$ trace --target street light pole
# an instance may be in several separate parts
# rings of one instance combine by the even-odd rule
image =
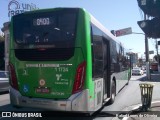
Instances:
[[[158,43],[157,39],[155,39],[156,45],[157,56],[158,68],[158,72],[160,72],[160,71],[159,58],[158,47]]]
[[[145,48],[146,58],[146,62],[149,62],[149,56],[148,43],[147,35],[145,33]],[[144,20],[146,20],[146,14],[144,14]]]
[[[145,36],[145,47],[146,61],[146,71],[147,79],[150,80],[150,70],[149,57],[149,52],[148,41],[146,33]],[[146,14],[144,14],[144,20],[146,20]]]

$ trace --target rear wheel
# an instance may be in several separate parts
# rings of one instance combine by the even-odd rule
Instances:
[[[126,85],[130,84],[129,83],[130,77],[131,79],[131,74],[129,72],[128,77],[128,81]]]
[[[116,86],[115,81],[112,81],[111,92],[111,97],[109,101],[109,104],[113,104],[115,100],[116,92]]]

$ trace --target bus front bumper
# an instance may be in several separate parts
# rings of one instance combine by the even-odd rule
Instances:
[[[10,90],[10,100],[12,105],[14,106],[25,107],[40,108],[49,110],[60,111],[76,111],[83,112],[90,111],[89,108],[89,104],[88,104],[89,99],[88,99],[89,94],[89,90],[84,90],[81,92],[75,94],[70,97],[70,98],[62,100],[47,99],[41,98],[32,98],[24,96],[21,95],[20,92],[11,87]],[[93,112],[93,107],[92,110]]]

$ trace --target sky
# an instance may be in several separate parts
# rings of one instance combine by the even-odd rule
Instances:
[[[139,21],[143,20],[143,13],[138,6],[137,0],[14,0],[20,3],[33,4],[34,4],[40,9],[52,8],[59,7],[79,7],[84,8],[90,13],[105,27],[109,30],[117,30],[126,28],[131,27],[133,32],[139,33],[143,33],[143,32],[139,27],[137,23],[137,21]],[[145,58],[144,51],[145,53],[145,44],[144,35],[142,34],[130,34],[124,36],[118,37],[116,38],[120,41],[129,49],[133,52],[138,53],[138,56],[141,57]],[[0,0],[0,30],[3,26],[3,23],[9,21],[10,19],[8,16],[8,5],[11,0]],[[155,55],[156,54],[155,45],[155,40],[153,39],[148,39],[149,47],[149,51],[155,50],[154,51]],[[150,55],[150,58],[153,58],[153,55]]]

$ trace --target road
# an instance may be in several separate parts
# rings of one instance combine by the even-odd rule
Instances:
[[[145,77],[145,75],[141,75],[143,76],[132,76],[131,81],[130,79],[129,85],[127,85],[117,94],[116,99],[114,103],[115,104],[109,105],[105,105],[104,108],[91,117],[85,117],[84,115],[84,119],[91,120],[91,119],[98,120],[111,120],[115,118],[111,117],[105,117],[112,114],[116,115],[116,114],[129,106],[139,104],[141,104],[141,99],[139,83],[141,83],[142,82],[138,80],[141,79]],[[18,109],[14,108],[10,105],[9,94],[2,94],[4,95],[0,95],[0,111],[7,111],[5,110],[12,111],[43,111],[42,109],[38,109],[22,108]],[[152,101],[155,101],[160,100],[159,92],[160,88],[160,82],[152,82],[152,84],[154,84],[153,94]],[[59,117],[58,118],[57,113],[55,113],[57,119],[65,119],[65,117]],[[58,114],[61,116],[65,116],[65,114]],[[77,117],[76,119],[78,118],[82,120],[82,116],[81,118]],[[5,118],[0,118],[1,119],[3,120]],[[71,118],[74,119],[76,118]]]

